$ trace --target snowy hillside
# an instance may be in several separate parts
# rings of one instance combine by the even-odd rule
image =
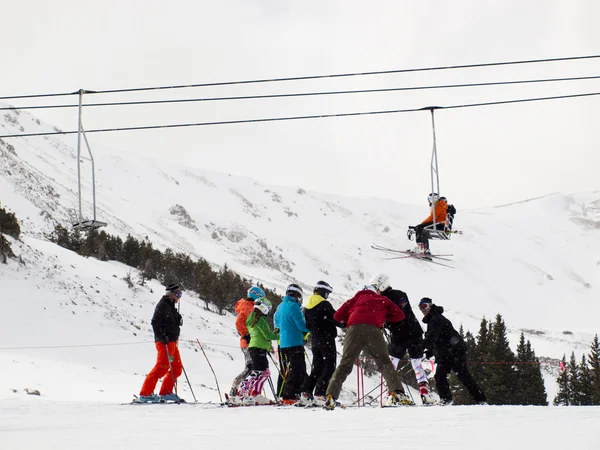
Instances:
[[[308,288],[321,278],[334,285],[334,302],[341,303],[377,271],[390,273],[393,286],[408,292],[414,307],[418,299],[427,295],[446,308],[450,320],[476,333],[482,316],[490,318],[501,312],[509,328],[511,344],[515,347],[523,330],[539,356],[558,358],[572,350],[586,351],[594,334],[599,332],[600,296],[600,191],[572,195],[556,194],[511,205],[474,210],[460,210],[460,199],[448,198],[459,208],[454,227],[465,232],[448,242],[432,242],[432,250],[453,254],[454,270],[415,260],[382,260],[383,255],[369,248],[374,243],[405,249],[413,245],[404,236],[408,225],[420,222],[428,214],[424,196],[424,205],[402,205],[389,200],[347,198],[269,184],[266,173],[259,180],[244,178],[145,159],[127,153],[93,146],[96,163],[98,219],[108,222],[107,233],[150,239],[159,249],[171,248],[228,267],[279,291],[292,280]],[[9,389],[36,388],[52,399],[121,401],[136,393],[155,356],[149,320],[162,289],[157,282],[130,290],[122,279],[130,269],[122,264],[83,258],[44,240],[56,223],[67,225],[75,220],[77,182],[74,137],[33,137],[0,141],[0,201],[22,220],[23,240],[12,245],[23,261],[0,265],[0,276],[5,308],[0,320],[0,362],[11,370],[0,372],[0,399],[14,394]],[[231,316],[219,316],[205,310],[205,302],[186,292],[182,305],[184,317],[182,358],[199,399],[217,401],[214,381],[195,339],[204,340],[224,391],[242,366]],[[24,112],[4,112],[0,128],[5,133],[48,131],[53,129]],[[86,185],[84,216],[91,217],[89,164],[85,162],[83,174]],[[199,146],[198,150],[210,155],[210,150]]]

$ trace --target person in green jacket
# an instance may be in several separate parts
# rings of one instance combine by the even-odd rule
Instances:
[[[259,396],[262,391],[263,385],[270,376],[269,365],[267,357],[267,353],[271,350],[271,341],[279,339],[279,333],[271,331],[270,327],[266,319],[272,308],[271,302],[267,299],[263,297],[254,301],[254,308],[247,319],[246,323],[250,336],[250,343],[248,349],[252,362],[251,371],[247,378],[242,382],[237,394],[239,399],[243,399],[247,397],[255,398]]]

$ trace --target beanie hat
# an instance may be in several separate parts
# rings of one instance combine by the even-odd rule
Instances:
[[[167,294],[171,294],[175,293],[180,290],[180,286],[178,284],[174,283],[171,283],[167,285],[165,289]]]

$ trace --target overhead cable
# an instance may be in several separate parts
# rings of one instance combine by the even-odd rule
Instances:
[[[312,115],[280,117],[234,120],[207,122],[174,124],[110,128],[94,129],[86,130],[85,133],[93,133],[143,130],[192,127],[241,124],[313,119],[375,115],[416,112],[419,111],[435,109],[451,109],[475,107],[499,105],[541,101],[594,96],[600,95],[600,92],[592,92],[588,93],[572,94],[557,96],[530,98],[466,104],[443,106],[431,106],[419,108],[355,112]],[[11,138],[76,134],[77,130],[65,131],[34,133],[28,133],[12,135],[0,135],[0,138]]]
[[[125,106],[160,104],[183,103],[259,99],[301,97],[331,95],[377,93],[401,91],[425,90],[455,88],[480,87],[503,85],[528,84],[535,83],[577,81],[600,79],[600,75],[596,76],[588,76],[557,78],[501,81],[489,82],[417,86],[353,90],[291,93],[216,97],[177,99],[136,101],[120,102],[88,103],[81,106],[86,107]],[[0,110],[12,110],[16,109],[21,110],[46,109],[75,108],[80,106],[77,104],[66,104],[62,105],[40,105],[12,107],[0,107]]]
[[[586,55],[578,56],[510,61],[484,63],[441,66],[373,71],[317,75],[273,78],[217,82],[193,84],[144,87],[104,90],[90,90],[85,93],[103,94],[174,89],[236,85],[265,83],[321,79],[377,75],[383,75],[416,72],[461,69],[491,67],[500,66],[558,62],[565,61],[584,60],[600,58],[600,55]],[[28,98],[61,96],[78,94],[80,92],[71,92],[69,93],[50,93],[0,97],[0,100],[21,99]]]

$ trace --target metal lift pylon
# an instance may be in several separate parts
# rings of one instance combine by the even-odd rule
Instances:
[[[431,192],[440,196],[440,185],[438,159],[437,145],[434,110],[441,108],[441,107],[431,106],[422,109],[425,110],[430,110],[431,116],[433,142],[430,166]],[[434,212],[435,204],[431,204],[433,223],[423,229],[428,233],[429,239],[434,239],[449,240],[451,235],[450,231],[446,225],[443,230],[437,227],[435,211]],[[414,227],[409,227],[407,236],[411,241],[415,232]]]
[[[81,230],[91,230],[100,228],[106,226],[107,222],[98,221],[96,217],[96,204],[95,181],[95,167],[93,155],[82,124],[82,99],[84,94],[89,92],[82,89],[78,91],[79,98],[78,115],[77,153],[77,169],[78,191],[78,221],[72,224],[73,228]],[[91,162],[92,182],[92,195],[93,215],[93,219],[84,219],[83,215],[82,206],[81,162],[82,158]],[[86,145],[89,157],[81,157],[81,145],[82,135]]]

